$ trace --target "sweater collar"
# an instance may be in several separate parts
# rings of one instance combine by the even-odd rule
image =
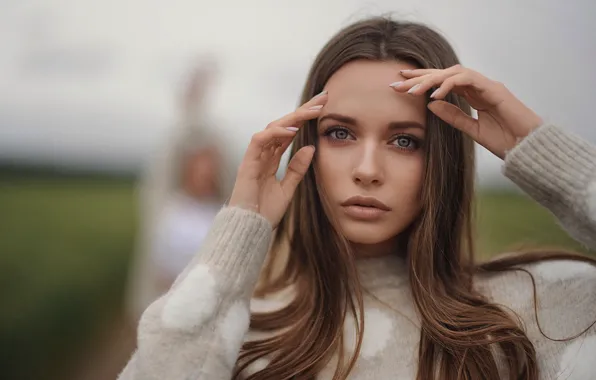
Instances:
[[[367,258],[361,258],[356,261],[356,264],[361,283],[364,288],[370,290],[389,287],[396,288],[407,286],[409,274],[407,262],[405,258],[396,254],[392,254],[379,257]]]

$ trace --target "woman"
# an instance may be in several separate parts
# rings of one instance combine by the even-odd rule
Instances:
[[[574,237],[595,249],[596,221],[588,206],[596,186],[596,148],[552,125],[546,124],[502,85],[459,65],[455,53],[443,38],[425,26],[376,18],[351,25],[332,38],[315,60],[303,92],[303,105],[253,136],[240,167],[230,202],[218,215],[205,245],[168,292],[145,311],[139,326],[139,348],[120,377],[124,379],[239,379],[387,379],[550,379],[577,376],[584,362],[575,361],[596,348],[596,269],[594,259],[560,252],[547,252],[508,256],[485,264],[475,265],[471,218],[474,176],[474,140],[504,160],[504,173],[541,204],[553,212]],[[294,141],[287,175],[280,182],[274,176],[282,153]],[[469,104],[478,111],[478,119],[471,118]]]

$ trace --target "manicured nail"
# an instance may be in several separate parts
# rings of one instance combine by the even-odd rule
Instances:
[[[319,110],[323,108],[323,105],[317,105],[310,107],[309,110]]]
[[[297,132],[299,129],[300,128],[294,127],[287,127],[286,129],[293,132]]]
[[[420,88],[420,84],[417,84],[415,85],[409,90],[408,91],[409,94],[412,94]]]
[[[322,96],[328,93],[327,92],[326,90],[323,91],[313,97],[314,98]]]
[[[430,98],[433,98],[439,93],[440,89],[436,89],[430,96]]]
[[[399,71],[401,72],[399,73],[407,73],[413,71],[410,69],[403,69]]]
[[[394,82],[389,85],[389,86],[394,88],[399,86],[404,82],[402,81],[397,81],[399,82]]]

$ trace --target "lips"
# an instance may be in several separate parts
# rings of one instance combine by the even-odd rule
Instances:
[[[355,196],[348,199],[341,204],[343,207],[356,206],[366,208],[375,208],[384,211],[390,211],[391,208],[376,198],[372,197],[360,196]]]

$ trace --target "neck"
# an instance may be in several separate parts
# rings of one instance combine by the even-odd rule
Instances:
[[[373,244],[362,244],[352,243],[352,247],[356,258],[356,263],[359,273],[361,283],[364,288],[371,290],[388,286],[392,287],[401,286],[407,283],[408,274],[406,258],[406,253],[400,249],[400,241],[399,237],[395,237],[384,242]]]
[[[354,250],[355,256],[357,260],[369,258],[376,258],[385,256],[394,255],[398,254],[399,246],[397,237],[396,237],[380,243],[370,244],[355,243],[351,243],[352,249]]]
[[[396,287],[400,287],[408,283],[408,266],[407,261],[404,255],[401,255],[395,251],[391,254],[380,256],[359,258],[356,262],[356,266],[358,271],[361,284],[363,288],[372,291],[379,288]]]

